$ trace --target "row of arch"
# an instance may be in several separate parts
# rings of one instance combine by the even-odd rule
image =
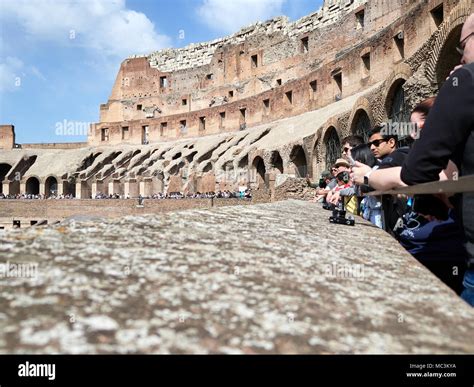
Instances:
[[[411,108],[422,99],[436,94],[454,66],[460,63],[460,58],[455,49],[458,43],[463,23],[474,9],[471,0],[460,0],[458,4],[445,19],[439,29],[420,50],[417,55],[408,60],[397,65],[392,74],[380,88],[372,93],[370,100],[362,98],[356,102],[349,116],[341,116],[330,120],[322,127],[318,129],[310,141],[303,140],[303,144],[298,144],[293,147],[289,156],[282,159],[280,153],[285,150],[272,150],[270,158],[261,153],[254,156],[249,167],[255,171],[260,183],[264,180],[265,173],[271,169],[277,173],[293,173],[288,167],[292,162],[295,175],[302,178],[307,170],[315,177],[318,173],[332,165],[341,155],[342,138],[351,134],[359,135],[367,142],[370,130],[378,123],[388,120],[395,122],[409,122]],[[413,76],[415,71],[417,76],[413,81],[417,90],[413,90],[413,85],[405,83]],[[418,84],[420,77],[425,79],[426,83],[422,85]]]
[[[27,194],[38,195],[40,192],[40,181],[37,177],[31,176],[26,180],[25,187],[25,193]],[[45,181],[45,189],[44,193],[46,197],[58,194],[58,180],[53,176],[49,176]]]
[[[15,181],[9,183],[9,193],[14,195],[19,194],[35,195],[39,195],[41,192],[40,185],[41,187],[41,179],[35,176],[31,176],[26,179],[24,186],[24,192],[20,192],[20,184],[15,184]],[[47,197],[58,194],[58,179],[53,176],[48,176],[44,181],[44,195]],[[66,182],[63,182],[63,194],[75,195],[75,184]],[[0,164],[0,177],[2,180],[0,181],[0,193],[3,193],[3,185],[1,182],[6,178],[4,164]]]
[[[295,145],[292,149],[289,155],[288,162],[292,163],[295,176],[301,178],[306,176],[309,171],[309,158],[315,159],[313,165],[320,164],[324,164],[320,167],[327,169],[336,162],[337,159],[341,157],[342,137],[342,131],[337,129],[337,121],[335,121],[325,129],[321,135],[316,134],[314,144],[311,151],[305,151],[304,145]],[[392,86],[388,97],[392,101],[388,106],[388,118],[394,122],[403,122],[409,120],[409,109],[407,104],[403,87],[406,79],[398,79]],[[258,186],[262,186],[268,168],[272,169],[277,173],[284,173],[284,163],[279,150],[272,150],[269,160],[265,165],[264,157],[260,155],[255,156],[250,167],[255,172]],[[375,124],[374,119],[369,108],[365,107],[361,107],[355,110],[348,133],[361,136],[366,141],[368,141],[370,131]]]

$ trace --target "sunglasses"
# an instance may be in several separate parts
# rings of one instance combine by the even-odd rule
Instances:
[[[472,33],[465,37],[460,43],[458,47],[456,47],[457,52],[462,55],[464,55],[464,52],[466,44],[468,39],[474,35],[474,32],[472,32]]]
[[[382,139],[378,139],[367,143],[367,144],[370,148],[373,144],[375,147],[379,147],[382,142],[387,142],[387,140]]]
[[[344,147],[342,151],[342,153],[346,153],[350,151],[352,149],[348,147]]]

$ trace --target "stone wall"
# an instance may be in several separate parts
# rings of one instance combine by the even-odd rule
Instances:
[[[314,204],[296,201],[287,201],[269,204],[194,210],[107,220],[72,220],[52,227],[0,232],[0,263],[35,265],[36,270],[31,277],[1,276],[0,353],[23,354],[76,354],[189,353],[264,354],[287,353],[326,354],[468,354],[474,353],[474,310],[411,256],[387,233],[359,218],[354,227],[329,224],[327,211]]]
[[[74,142],[70,143],[24,143],[20,145],[24,149],[74,149],[86,147],[88,146],[88,142]]]
[[[95,125],[90,141],[92,147],[81,152],[71,149],[60,155],[37,151],[1,153],[0,161],[12,166],[1,187],[4,193],[24,193],[29,178],[38,178],[41,192],[47,192],[46,179],[52,175],[56,178],[60,192],[68,192],[78,197],[87,198],[100,187],[110,193],[143,193],[170,188],[181,191],[235,189],[243,184],[257,189],[266,172],[297,176],[298,167],[294,161],[294,150],[299,147],[304,151],[299,166],[316,180],[323,169],[329,169],[326,158],[327,142],[332,132],[339,140],[354,132],[364,114],[368,117],[364,130],[393,118],[394,109],[403,108],[407,115],[416,102],[435,94],[456,59],[455,47],[462,24],[473,9],[472,1],[431,0],[426,2],[402,1],[389,4],[385,1],[373,0],[331,24],[308,35],[309,52],[252,69],[249,64],[250,57],[256,55],[260,63],[269,52],[290,50],[294,41],[278,31],[269,35],[251,34],[241,45],[223,47],[223,61],[215,79],[195,81],[193,95],[187,93],[188,105],[180,107],[179,113],[168,116],[165,108],[174,111],[173,98],[184,96],[174,90],[191,86],[178,77],[204,75],[210,68],[177,71],[170,75],[150,67],[146,58],[131,59],[122,64],[108,109],[114,110],[119,105],[131,110],[142,117],[121,122],[102,122]],[[145,103],[138,112],[135,103],[156,98],[164,104],[155,118],[145,118],[150,111]],[[159,90],[158,96],[150,96],[158,77],[166,74],[171,77],[168,89]],[[226,169],[244,174],[238,181],[229,181],[221,178]],[[444,10],[442,24],[436,24],[431,11],[442,5]],[[367,24],[357,30],[354,13],[366,13]],[[341,70],[343,91],[339,95],[332,75]],[[130,79],[130,89],[123,89],[121,83],[126,73],[135,77]],[[370,56],[370,72],[362,67],[362,56]],[[395,96],[404,92],[404,106],[395,106]],[[404,45],[401,53],[394,39],[401,34]],[[144,128],[148,130],[148,145],[141,145]],[[235,91],[234,96],[224,99],[215,94]],[[220,54],[215,56],[212,66],[219,69]],[[108,141],[101,141],[101,131],[107,128]],[[278,153],[281,157],[280,165],[274,165],[273,156]],[[186,130],[180,130],[181,120],[186,122]],[[121,100],[124,91],[128,92],[126,99]],[[128,137],[123,139],[125,127]],[[283,82],[276,85],[279,76]],[[22,181],[14,180],[18,174]],[[322,51],[323,57],[315,58]],[[137,158],[128,157],[132,152]]]
[[[14,126],[12,125],[0,125],[0,149],[11,149],[14,147],[15,143],[15,135]]]
[[[178,49],[167,49],[158,51],[151,54],[147,57],[150,63],[151,67],[156,68],[163,72],[171,72],[194,68],[210,64],[217,49],[227,45],[237,45],[242,43],[256,35],[262,40],[262,35],[273,35],[276,31],[289,38],[291,38],[312,31],[321,27],[325,27],[339,20],[344,14],[353,10],[366,2],[368,0],[358,0],[354,1],[340,0],[335,1],[326,1],[322,8],[318,11],[310,15],[304,17],[290,24],[287,17],[279,17],[263,22],[259,22],[243,28],[239,31],[230,36],[203,43],[194,44]],[[133,55],[131,58],[138,57]]]
[[[21,220],[21,228],[30,226],[30,221],[42,221],[46,220],[50,223],[63,220],[70,217],[76,216],[109,218],[113,218],[131,215],[137,215],[154,214],[172,211],[179,211],[198,208],[203,209],[217,207],[252,204],[252,200],[242,199],[145,199],[143,207],[138,206],[138,200],[112,199],[95,200],[91,199],[71,200],[63,199],[65,200],[0,200],[0,227],[11,228],[13,220]]]
[[[152,67],[145,57],[127,59],[122,65],[108,103],[101,106],[101,121],[95,124],[89,141],[90,145],[128,143],[139,144],[143,142],[143,128],[148,125],[150,133],[147,141],[156,142],[239,130],[242,126],[251,127],[322,108],[389,79],[393,68],[404,63],[408,64],[412,73],[419,70],[426,62],[430,47],[441,45],[446,41],[435,38],[449,22],[448,15],[462,6],[451,1],[433,0],[429,2],[372,0],[366,3],[337,1],[326,3],[322,10],[291,24],[283,17],[243,29],[232,38],[226,38],[181,49],[166,51],[163,61],[173,63],[170,67]],[[445,23],[439,26],[434,23],[431,10],[440,4],[444,5]],[[421,82],[433,82],[429,74],[438,71],[435,63],[427,66],[421,75]],[[195,63],[187,56],[201,58],[203,49],[208,61]],[[419,91],[420,96],[435,91],[439,84]],[[341,71],[341,89],[337,84],[333,75]],[[402,36],[402,49],[395,42],[396,36]],[[105,128],[108,132],[107,140],[102,141],[101,133]],[[128,136],[124,138],[122,127],[128,127]],[[159,84],[164,76],[167,80],[166,87]],[[356,15],[363,15],[363,24],[360,24]],[[292,93],[292,102],[288,102],[286,93]],[[242,120],[241,111],[246,108],[246,117]],[[181,68],[187,63],[193,63],[193,67]],[[302,39],[306,39],[307,49],[303,48]],[[185,130],[181,130],[182,121],[186,123]],[[205,119],[205,128],[200,122]]]

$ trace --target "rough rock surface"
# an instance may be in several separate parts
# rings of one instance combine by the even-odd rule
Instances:
[[[37,274],[34,278],[0,277],[0,352],[7,353],[307,353],[474,353],[474,311],[411,257],[388,235],[361,220],[353,227],[328,224],[328,214],[318,205],[300,201],[287,201],[261,205],[187,211],[95,222],[70,220],[57,226],[8,231],[0,235],[0,260],[1,264],[38,263]]]
[[[295,199],[299,199],[310,200],[314,199],[316,193],[316,189],[308,186],[305,179],[299,178],[288,178],[280,185],[276,187],[275,192],[275,200]]]

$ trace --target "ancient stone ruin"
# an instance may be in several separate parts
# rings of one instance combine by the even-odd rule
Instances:
[[[0,126],[0,176],[2,193],[69,194],[77,198],[91,198],[97,192],[135,197],[156,192],[180,192],[211,191],[248,186],[255,189],[281,185],[288,177],[316,176],[338,157],[341,138],[351,133],[366,134],[372,125],[391,119],[394,123],[406,120],[411,107],[437,90],[459,59],[454,49],[463,23],[472,9],[472,1],[438,1],[328,0],[319,11],[290,23],[284,16],[249,26],[228,37],[179,49],[162,50],[143,57],[130,57],[123,61],[108,101],[100,106],[100,122],[91,125],[87,143],[53,144],[15,144],[14,129],[11,125]]]
[[[122,63],[108,101],[100,106],[100,120],[91,125],[86,143],[17,144],[13,125],[0,125],[0,195],[69,195],[67,200],[0,200],[0,229],[11,227],[12,222],[60,223],[49,226],[0,231],[0,353],[432,353],[473,353],[474,310],[406,252],[391,236],[360,218],[352,228],[328,223],[328,214],[315,204],[301,201],[314,195],[302,178],[309,174],[314,180],[340,156],[342,138],[354,132],[366,138],[371,127],[386,121],[405,122],[413,105],[436,92],[460,58],[455,49],[463,22],[474,9],[473,0],[326,0],[320,10],[292,23],[283,16],[243,28],[235,34],[213,41],[126,58]],[[251,187],[253,201],[201,199],[193,201],[136,201],[160,192],[202,192],[235,189]],[[98,194],[127,196],[135,200],[77,200],[94,198]]]

